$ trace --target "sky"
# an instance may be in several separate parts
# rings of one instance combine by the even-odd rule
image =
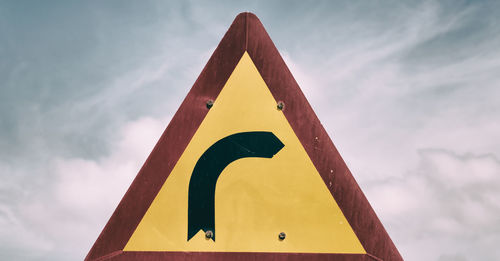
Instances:
[[[490,1],[157,1],[0,1],[0,260],[83,260],[131,182],[236,15],[244,11],[254,12],[261,20],[306,96],[405,260],[457,261],[474,260],[500,260],[500,85],[500,1]]]

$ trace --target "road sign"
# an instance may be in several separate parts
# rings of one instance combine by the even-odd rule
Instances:
[[[212,56],[87,256],[86,260],[353,260],[403,260],[323,128],[257,17],[249,12],[238,15]]]

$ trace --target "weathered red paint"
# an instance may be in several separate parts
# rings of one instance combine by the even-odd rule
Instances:
[[[113,261],[115,260],[126,261],[139,260],[150,261],[169,260],[192,261],[200,260],[209,261],[258,261],[262,260],[283,261],[315,260],[322,261],[348,261],[352,260],[367,261],[378,261],[366,255],[358,254],[314,254],[292,253],[259,253],[215,252],[120,252],[115,256],[105,260]]]
[[[85,260],[267,260],[335,260],[339,261],[356,260],[403,260],[381,223],[318,119],[258,18],[252,13],[241,13],[236,18],[215,51],[130,187],[88,254]],[[215,100],[241,57],[246,50],[248,52],[276,101],[283,101],[285,105],[283,112],[324,181],[331,193],[368,254],[314,254],[292,253],[230,253],[208,252],[123,252],[122,250],[199,126],[208,112],[206,105],[207,100]]]

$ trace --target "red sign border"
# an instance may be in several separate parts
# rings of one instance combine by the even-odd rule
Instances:
[[[320,122],[260,21],[254,14],[246,12],[237,16],[216,49],[131,185],[86,257],[85,261],[98,260],[219,260],[340,260],[403,260],[327,133]],[[209,110],[206,105],[207,100],[215,100],[245,51],[249,54],[276,101],[282,101],[285,105],[283,112],[346,218],[368,254],[321,254],[299,253],[209,252],[174,252],[122,251],[131,236]]]

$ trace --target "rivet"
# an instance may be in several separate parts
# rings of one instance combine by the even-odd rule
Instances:
[[[206,238],[211,239],[213,236],[213,232],[211,230],[207,230],[205,234]]]
[[[282,109],[283,111],[284,106],[284,102],[280,101],[277,103],[277,109],[281,111]]]
[[[213,100],[208,100],[206,103],[206,107],[209,109],[213,106],[214,102]]]
[[[283,232],[280,232],[279,234],[279,238],[280,240],[284,240],[286,236],[287,235]]]

